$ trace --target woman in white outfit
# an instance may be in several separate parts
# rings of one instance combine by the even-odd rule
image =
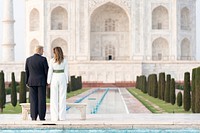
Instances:
[[[50,62],[48,73],[48,76],[47,83],[50,84],[50,107],[51,119],[52,121],[65,120],[66,118],[66,96],[67,92],[68,74],[68,65],[64,57],[62,49],[59,47],[55,47],[54,49],[53,47],[54,58],[51,59]]]

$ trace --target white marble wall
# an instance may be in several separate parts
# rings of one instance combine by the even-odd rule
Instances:
[[[110,83],[126,81],[128,82],[136,80],[136,76],[140,75],[144,75],[148,76],[150,74],[154,74],[152,73],[159,74],[160,72],[164,72],[167,74],[171,74],[172,78],[175,78],[176,81],[183,81],[184,79],[184,73],[189,71],[191,75],[192,73],[192,69],[200,66],[200,62],[192,61],[183,61],[167,62],[159,61],[161,62],[145,61],[146,62],[134,61],[119,62],[107,61],[102,62],[94,61],[92,62],[88,61],[84,61],[80,63],[74,62],[70,62],[69,65],[69,75],[71,75],[82,76],[82,80],[86,82],[99,82]],[[21,71],[24,71],[24,63],[20,62],[22,63],[0,63],[0,71],[3,70],[5,74],[5,80],[7,81],[11,81],[11,73],[15,71],[15,75],[16,81],[20,81],[20,75]]]
[[[171,74],[178,80],[183,80],[184,72],[188,71],[191,72],[191,69],[198,66],[200,62],[182,61],[178,61],[181,55],[180,44],[182,38],[187,37],[190,41],[190,52],[195,58],[195,49],[196,45],[195,38],[195,22],[191,21],[191,25],[192,29],[189,31],[182,31],[179,29],[180,25],[180,13],[181,7],[187,6],[191,13],[191,20],[195,20],[195,0],[178,0],[174,1],[164,0],[72,0],[67,1],[63,0],[48,0],[44,1],[38,0],[26,0],[26,42],[27,56],[30,56],[30,44],[33,39],[37,39],[39,43],[45,47],[45,55],[49,59],[51,58],[52,54],[51,55],[52,43],[57,39],[61,39],[65,41],[67,46],[65,53],[68,59],[70,75],[80,75],[83,77],[83,81],[95,81],[109,83],[107,82],[130,81],[134,81],[137,75],[164,72]],[[126,45],[128,45],[128,49],[125,49],[119,54],[126,53],[128,58],[123,60],[101,61],[91,60],[91,53],[95,56],[95,52],[90,50],[94,48],[90,44],[96,41],[94,37],[91,33],[91,22],[92,14],[102,6],[110,2],[119,7],[127,16],[129,22],[128,25],[128,31],[126,35]],[[52,10],[59,6],[63,8],[67,11],[68,19],[67,17],[68,28],[64,30],[51,30],[51,24],[50,22]],[[165,7],[167,10],[169,23],[167,28],[161,30],[157,29],[152,30],[152,11],[159,6]],[[168,57],[164,58],[160,61],[152,61],[152,51],[157,49],[153,47],[154,41],[160,38],[166,40],[169,50],[163,51],[168,53]],[[29,31],[29,17],[30,11],[35,8],[39,11],[40,21],[39,31]],[[161,43],[165,41],[160,41]],[[59,41],[55,43],[61,42]]]

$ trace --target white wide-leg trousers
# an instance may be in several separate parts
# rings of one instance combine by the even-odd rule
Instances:
[[[63,73],[54,73],[52,79],[50,91],[51,95],[50,96],[50,107],[51,119],[52,121],[65,120],[66,118],[66,96],[67,86],[66,79]]]

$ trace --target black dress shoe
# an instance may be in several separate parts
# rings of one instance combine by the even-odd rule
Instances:
[[[40,119],[40,121],[45,121],[47,119]]]

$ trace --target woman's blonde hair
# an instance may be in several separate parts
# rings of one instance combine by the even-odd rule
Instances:
[[[61,48],[62,47],[54,47],[53,50],[55,62],[59,64],[62,62],[63,62],[64,58],[63,52]]]

